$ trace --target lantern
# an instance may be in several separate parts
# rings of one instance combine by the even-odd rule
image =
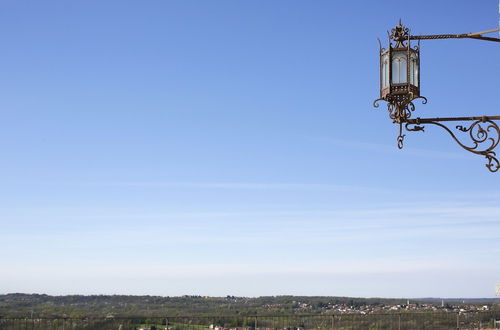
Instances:
[[[390,32],[388,49],[380,48],[380,98],[390,102],[404,103],[409,102],[414,99],[420,97],[420,66],[419,47],[412,48],[410,44],[409,34],[409,30],[400,23]]]

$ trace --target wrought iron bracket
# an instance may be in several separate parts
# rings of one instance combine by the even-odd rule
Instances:
[[[497,172],[500,168],[500,162],[496,157],[496,153],[493,151],[498,144],[500,139],[500,129],[495,120],[500,120],[500,116],[484,116],[480,117],[459,117],[437,118],[423,118],[409,119],[405,121],[405,127],[407,131],[423,131],[426,124],[431,124],[443,128],[454,139],[456,143],[464,149],[472,153],[484,156],[487,160],[486,166],[490,172]],[[453,122],[456,121],[460,122],[469,121],[474,122],[468,126],[460,125],[456,125],[455,129],[461,133],[467,133],[464,137],[470,139],[469,144],[462,142],[463,136],[458,137],[453,131],[441,122]],[[398,147],[399,145],[399,136],[398,138]]]
[[[500,163],[494,150],[500,140],[500,129],[498,125],[495,121],[500,120],[500,116],[463,117],[425,118],[410,118],[415,108],[413,100],[399,103],[389,99],[378,99],[373,102],[374,107],[379,107],[378,102],[382,100],[387,101],[387,108],[389,115],[393,122],[399,125],[399,133],[397,137],[397,144],[399,149],[403,149],[405,136],[402,131],[425,131],[425,125],[431,124],[443,128],[452,137],[455,142],[465,150],[475,154],[484,156],[488,162],[484,165],[492,172],[497,172],[500,168]],[[445,122],[469,122],[472,121],[471,125],[455,125],[456,132],[442,123]],[[418,97],[423,99],[422,103],[426,104],[427,100],[425,97]],[[459,137],[456,133],[469,133]],[[463,140],[470,139],[468,143]]]

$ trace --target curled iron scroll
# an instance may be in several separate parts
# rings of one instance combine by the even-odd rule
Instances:
[[[417,97],[409,99],[411,100],[405,99],[391,99],[379,98],[373,101],[373,106],[376,108],[380,107],[378,101],[386,101],[387,109],[390,118],[395,122],[404,122],[411,118],[412,114],[415,110],[415,106],[413,101],[417,99],[422,99],[422,104],[427,104],[427,99],[422,96]]]
[[[450,135],[463,149],[475,154],[482,155],[487,159],[487,163],[484,165],[492,172],[497,172],[500,168],[500,162],[496,157],[496,153],[493,151],[500,141],[500,128],[495,122],[486,118],[474,121],[470,126],[457,125],[456,129],[464,133],[469,133],[468,135],[471,145],[467,145],[460,141],[460,140],[450,128],[439,122],[435,121],[428,122],[426,123],[435,125],[441,127],[447,131]],[[423,131],[424,127],[417,124],[412,124],[413,126],[406,124],[405,127],[408,131]]]

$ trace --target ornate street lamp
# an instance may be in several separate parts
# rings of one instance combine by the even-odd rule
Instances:
[[[410,119],[415,107],[413,101],[420,98],[423,104],[427,103],[427,99],[420,95],[420,40],[428,39],[468,38],[499,42],[498,38],[484,37],[483,34],[500,30],[496,29],[475,33],[452,35],[429,35],[411,36],[408,28],[400,23],[390,31],[387,50],[380,45],[380,97],[374,101],[374,106],[378,108],[378,101],[386,101],[389,115],[393,122],[399,125],[399,134],[397,138],[398,148],[402,149],[404,140],[403,127],[408,131],[424,131],[424,124],[431,124],[441,127],[446,130],[459,145],[466,150],[486,157],[487,161],[486,167],[492,172],[500,170],[500,163],[493,150],[498,145],[500,138],[500,129],[494,120],[500,120],[500,116],[464,117],[440,118],[422,118]],[[474,121],[470,126],[456,125],[456,129],[462,133],[468,133],[467,137],[472,140],[471,145],[463,144],[452,130],[441,123],[451,121]],[[412,46],[410,40],[418,40],[418,45]]]

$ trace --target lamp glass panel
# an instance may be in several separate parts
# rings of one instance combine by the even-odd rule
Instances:
[[[381,61],[382,64],[381,69],[381,80],[382,88],[385,88],[389,86],[389,58],[388,54],[386,54],[382,56]]]
[[[418,55],[415,53],[411,53],[410,58],[410,83],[418,87],[418,76],[419,72],[418,67]]]
[[[407,56],[406,58],[407,53],[404,51],[396,51],[393,53],[392,64],[392,83],[396,84],[397,83],[406,83],[407,81]]]

